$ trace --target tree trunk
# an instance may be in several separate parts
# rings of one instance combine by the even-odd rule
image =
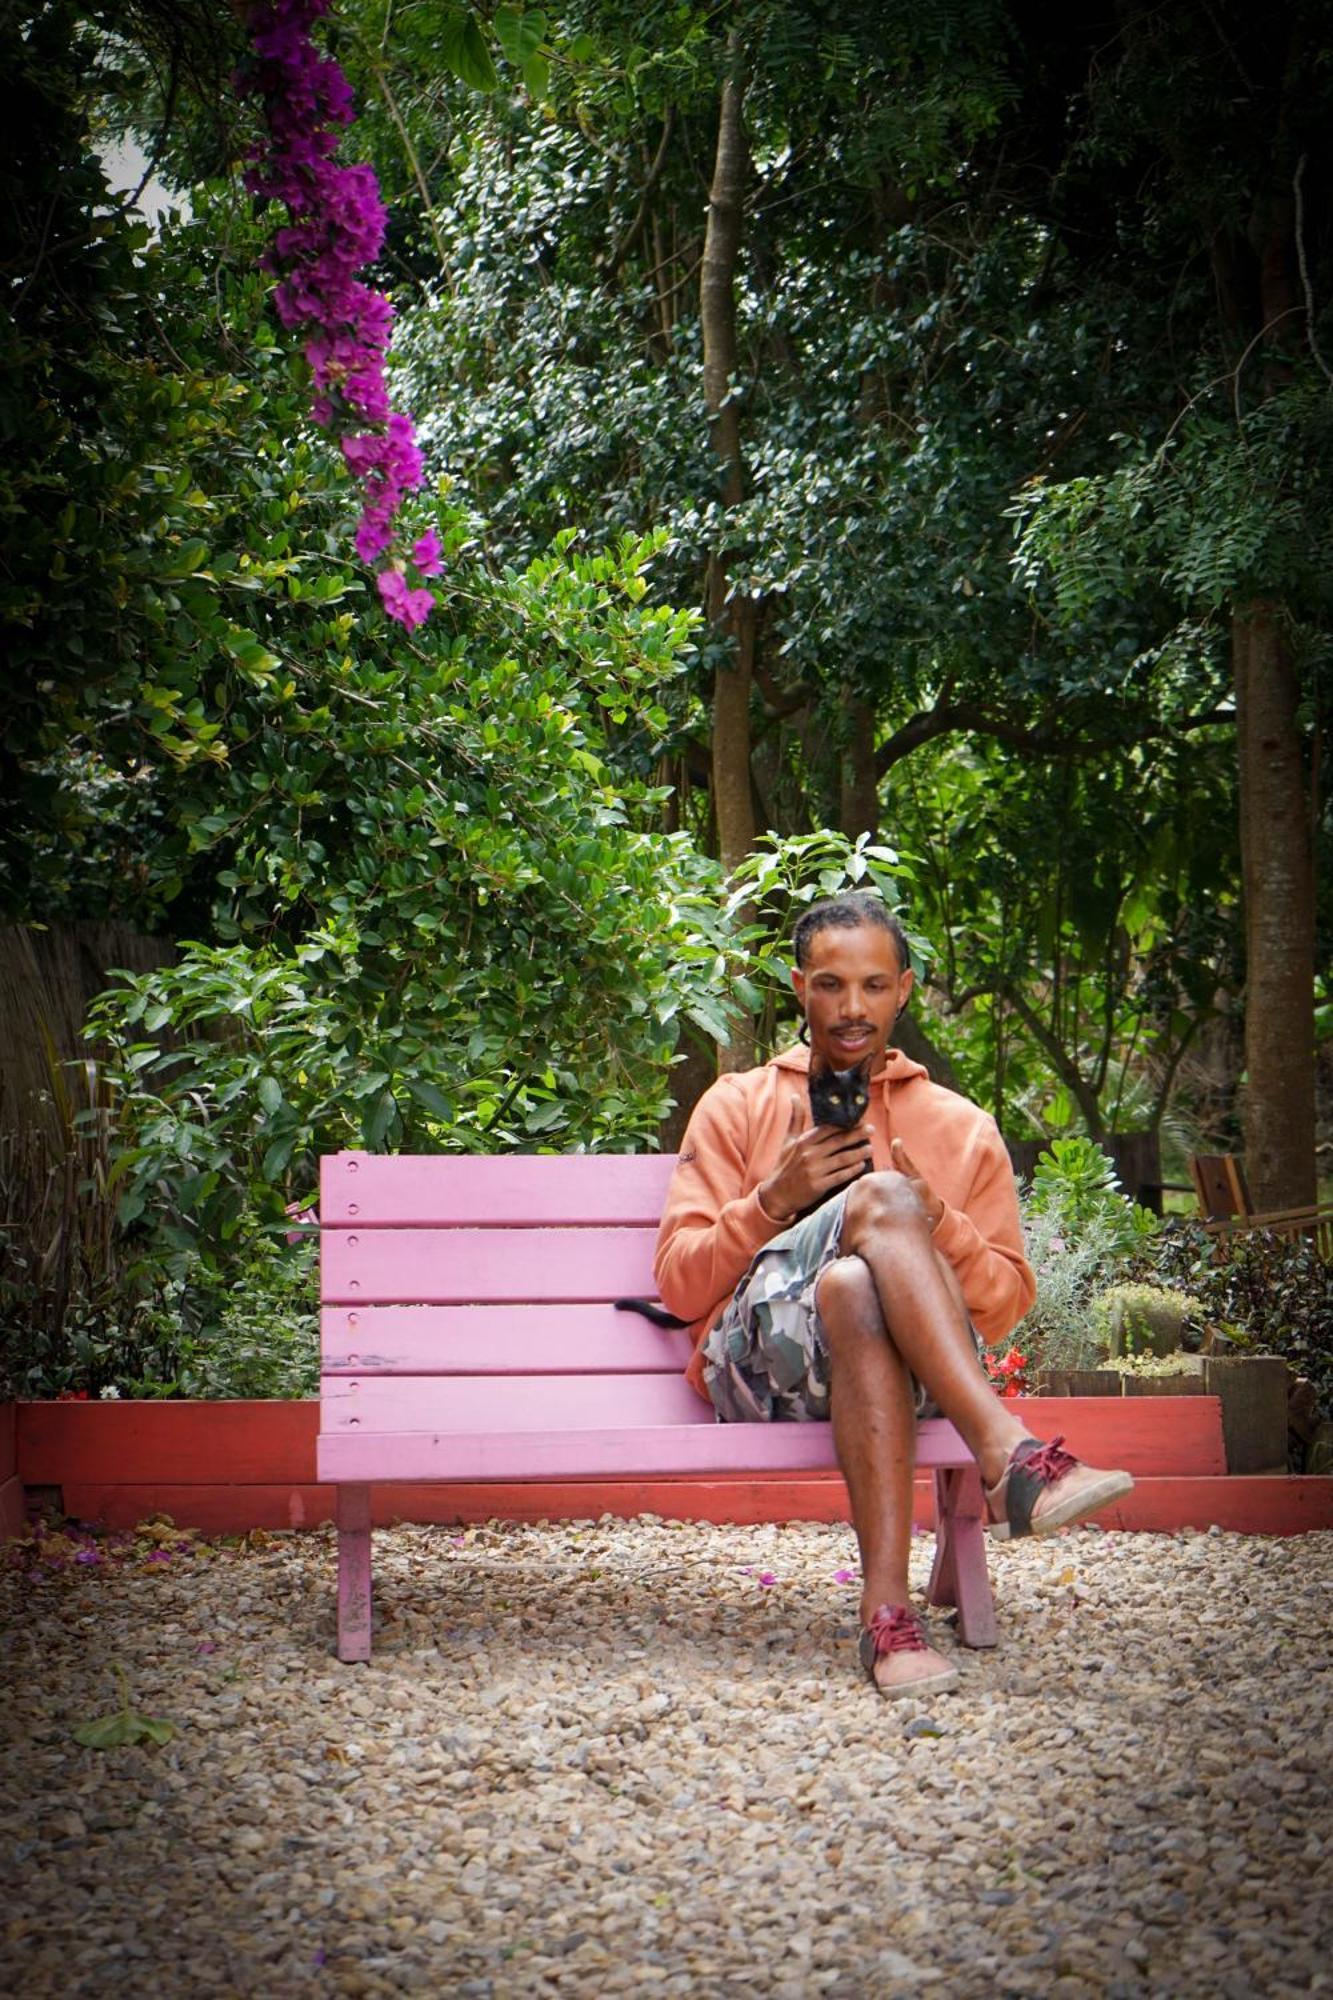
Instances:
[[[1244,1114],[1246,1167],[1252,1200],[1259,1209],[1302,1205],[1315,1200],[1314,909],[1313,843],[1299,712],[1300,688],[1283,605],[1258,593],[1231,611],[1232,659],[1236,698],[1239,811],[1247,974],[1245,1021],[1246,1084]],[[1261,335],[1265,336],[1259,371],[1265,392],[1276,393],[1290,379],[1290,355],[1301,339],[1294,205],[1289,187],[1290,161],[1279,115],[1270,183],[1255,194],[1247,230],[1216,237],[1210,250],[1224,335],[1236,362]]]
[[[852,840],[864,833],[874,838],[878,831],[879,811],[878,778],[875,741],[876,717],[873,702],[848,693],[843,702],[846,739],[841,755],[840,822],[843,833]]]
[[[1260,1210],[1302,1205],[1315,1200],[1315,1052],[1313,1002],[1315,925],[1313,859],[1299,720],[1300,686],[1279,605],[1258,599],[1232,614],[1232,645],[1236,696],[1247,979],[1245,1021],[1247,1083],[1244,1118],[1246,1169],[1253,1202]]]
[[[741,240],[747,151],[742,122],[743,89],[737,40],[733,35],[728,51],[728,74],[722,86],[716,150],[701,272],[701,314],[704,384],[712,447],[721,467],[720,498],[725,510],[739,506],[745,490],[739,403],[730,392],[738,367],[735,284]],[[755,835],[750,768],[750,705],[754,658],[754,613],[748,595],[729,599],[729,562],[720,549],[709,558],[707,614],[716,634],[726,641],[726,656],[717,667],[713,694],[712,747],[713,794],[720,857],[725,869],[732,871],[753,848]],[[739,1033],[719,1056],[723,1069],[746,1068],[753,1062],[753,1037]]]

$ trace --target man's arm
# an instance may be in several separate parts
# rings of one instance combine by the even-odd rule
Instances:
[[[654,1268],[660,1295],[667,1308],[685,1320],[698,1321],[732,1291],[757,1251],[786,1225],[766,1214],[746,1156],[748,1125],[745,1100],[739,1089],[725,1077],[709,1088],[691,1116],[668,1192],[655,1254]]]

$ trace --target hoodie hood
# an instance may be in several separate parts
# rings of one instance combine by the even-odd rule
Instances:
[[[871,1086],[880,1083],[886,1093],[892,1087],[917,1077],[929,1080],[929,1073],[923,1064],[909,1057],[896,1047],[890,1047],[870,1075]],[[811,1053],[808,1046],[797,1044],[773,1057],[770,1066],[803,1074],[808,1073]]]

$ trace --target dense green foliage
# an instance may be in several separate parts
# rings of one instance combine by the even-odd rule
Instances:
[[[29,1386],[300,1384],[309,1350],[289,1311],[301,1253],[283,1244],[284,1208],[310,1197],[317,1154],[339,1144],[487,1150],[657,1144],[679,1067],[754,1014],[762,1053],[789,1021],[779,944],[802,895],[867,877],[900,902],[919,941],[923,1021],[961,1084],[1018,1135],[1161,1129],[1179,1145],[1238,1140],[1235,1037],[1246,1003],[1231,644],[1245,607],[1270,603],[1299,668],[1301,784],[1316,776],[1327,737],[1333,317],[1326,64],[1313,0],[1287,0],[1267,26],[1230,1],[1053,24],[1017,3],[681,5],[646,22],[608,0],[538,10],[379,5],[341,0],[327,33],[362,105],[349,146],[374,159],[392,215],[381,281],[399,300],[395,398],[414,409],[430,473],[417,510],[446,546],[440,610],[413,640],[388,627],[349,550],[356,500],[336,450],[309,422],[307,369],[269,317],[262,253],[274,225],[239,190],[250,126],[223,83],[241,36],[225,6],[27,0],[0,27],[15,112],[0,178],[0,254],[15,279],[0,304],[0,603],[12,679],[0,733],[0,899],[9,920],[48,923],[109,911],[173,942],[173,966],[111,987],[94,1012],[100,1065],[82,1117],[67,1106],[43,1165],[25,1139],[5,1160],[5,1227],[18,1239],[81,1198],[87,1221],[58,1227],[60,1284],[8,1282],[5,1309]],[[704,408],[701,261],[722,74],[744,83],[746,193],[735,290],[743,493],[725,507]],[[1059,1344],[1134,1247],[1124,1203],[1076,1147],[1027,1204],[1044,1301],[1024,1340]],[[754,614],[754,690],[742,779],[767,837],[729,883],[718,868],[711,712],[733,639],[702,615],[718,562]],[[107,189],[95,141],[136,133],[189,201],[155,233]],[[1291,304],[1264,325],[1252,246],[1277,228]],[[1314,780],[1290,809],[1327,855],[1329,807]],[[275,1337],[240,1351],[246,1286]]]

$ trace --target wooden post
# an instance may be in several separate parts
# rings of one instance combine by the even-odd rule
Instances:
[[[989,1581],[983,1527],[985,1503],[977,1466],[936,1468],[936,1551],[927,1597],[929,1604],[957,1606],[959,1633],[964,1643],[973,1648],[993,1647],[997,1642],[994,1606]]]
[[[368,1484],[337,1485],[335,1511],[338,1546],[337,1657],[344,1662],[364,1662],[370,1660],[372,1611],[370,1489]]]
[[[1227,1471],[1233,1475],[1284,1473],[1287,1468],[1287,1428],[1288,1366],[1280,1357],[1259,1355],[1207,1356],[1203,1358],[1205,1391],[1220,1398]]]

